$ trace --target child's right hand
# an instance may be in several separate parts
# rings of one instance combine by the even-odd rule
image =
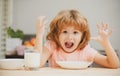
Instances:
[[[44,16],[40,16],[41,17],[38,17],[37,22],[37,26],[36,30],[37,28],[37,33],[43,34],[45,30],[45,26],[47,22],[46,17]]]

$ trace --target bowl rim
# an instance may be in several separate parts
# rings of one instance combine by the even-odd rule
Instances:
[[[12,58],[14,59],[0,59],[0,61],[23,61],[25,59],[16,59]]]
[[[92,61],[56,61],[57,64],[61,67],[67,69],[83,69],[88,67],[94,62]],[[83,67],[83,65],[81,65],[81,63],[85,65],[87,65]],[[75,66],[71,66],[69,65],[74,65],[75,63]],[[77,66],[76,67],[76,65],[77,65]],[[81,67],[80,68],[80,66],[81,66]]]
[[[56,61],[57,64],[57,62],[68,63],[79,63],[83,62],[88,63],[92,63],[94,61]]]

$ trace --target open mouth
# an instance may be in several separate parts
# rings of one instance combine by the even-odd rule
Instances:
[[[65,46],[66,48],[70,48],[73,47],[74,43],[72,42],[65,42]]]

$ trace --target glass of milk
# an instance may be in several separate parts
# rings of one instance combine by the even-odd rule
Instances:
[[[25,67],[32,69],[39,69],[40,67],[40,52],[36,52],[32,50],[28,49],[26,50],[25,51],[25,57],[24,55],[25,63]]]

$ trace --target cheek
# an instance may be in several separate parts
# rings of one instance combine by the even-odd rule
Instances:
[[[59,37],[59,41],[62,42],[63,42],[63,41],[65,38],[66,37],[62,34],[60,34]]]
[[[77,41],[81,41],[81,37],[83,36],[80,35],[78,35],[75,37]]]

